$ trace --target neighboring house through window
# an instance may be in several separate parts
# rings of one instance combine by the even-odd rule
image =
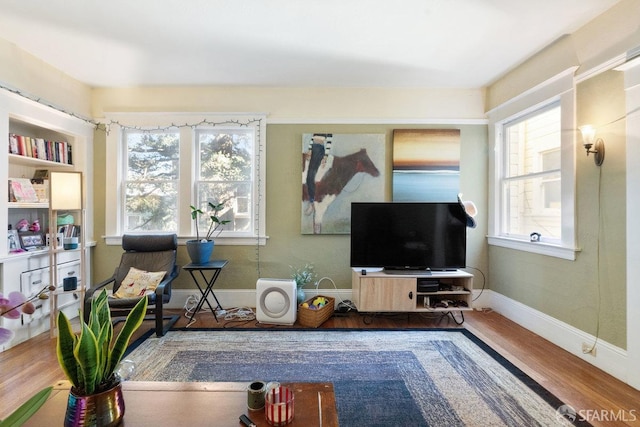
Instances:
[[[539,233],[549,242],[560,244],[562,234],[561,213],[562,208],[561,193],[561,117],[559,104],[555,102],[544,108],[510,122],[506,122],[502,127],[504,158],[501,191],[501,214],[504,222],[500,234],[520,239],[528,239],[531,233]]]
[[[494,141],[495,147],[491,161],[490,204],[492,210],[489,227],[489,244],[575,260],[575,146],[574,87],[572,74],[567,73],[506,104],[499,107],[489,113],[490,129],[490,140]]]

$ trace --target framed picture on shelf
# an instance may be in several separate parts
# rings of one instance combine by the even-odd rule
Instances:
[[[44,234],[41,232],[20,232],[19,234],[20,244],[24,250],[34,250],[42,248],[46,246],[45,241]]]
[[[8,230],[8,252],[11,253],[20,252],[22,251],[21,244],[17,230]]]

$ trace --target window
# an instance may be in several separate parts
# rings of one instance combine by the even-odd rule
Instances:
[[[225,205],[218,217],[230,221],[216,239],[221,244],[256,244],[256,238],[264,238],[264,203],[258,203],[264,194],[264,158],[260,154],[264,145],[265,131],[264,117],[256,117],[207,115],[129,114],[111,114],[107,139],[107,174],[116,178],[113,186],[107,186],[107,204],[119,208],[106,211],[107,233],[107,244],[119,244],[121,235],[128,232],[176,232],[182,241],[195,236],[195,227],[191,218],[189,206],[195,205],[207,212],[208,202]],[[172,123],[186,123],[177,126]]]
[[[178,211],[177,201],[179,174],[179,146],[180,140],[178,132],[144,132],[137,130],[124,130],[125,155],[124,186],[124,231],[177,231],[177,219],[174,213]]]
[[[559,243],[561,239],[561,166],[560,162],[561,132],[561,113],[559,104],[555,103],[541,111],[536,111],[526,116],[503,124],[504,168],[505,173],[502,182],[503,201],[502,206],[502,215],[505,221],[502,234],[522,239],[527,238],[532,232],[537,232],[548,238],[550,242]]]
[[[224,204],[224,208],[219,214],[220,219],[230,221],[226,227],[239,232],[247,232],[251,230],[251,221],[252,201],[254,144],[255,134],[251,129],[218,129],[197,130],[196,134],[199,148],[198,167],[199,176],[196,185],[198,207],[205,211],[208,203],[219,204]],[[206,216],[202,216],[201,221],[205,222]]]
[[[490,183],[489,244],[568,259],[575,259],[576,246],[575,213],[575,144],[576,133],[574,99],[575,94],[572,69],[537,88],[506,103],[489,112],[489,138],[496,143],[490,161]],[[531,233],[540,233],[539,241],[531,241]]]

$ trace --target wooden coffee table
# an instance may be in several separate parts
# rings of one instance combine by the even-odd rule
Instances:
[[[267,426],[263,410],[250,412],[247,408],[247,394],[246,389],[249,383],[240,383],[218,382],[213,383],[199,382],[144,382],[128,381],[123,383],[123,391],[125,402],[125,412],[123,425],[160,427],[161,426],[240,426],[239,417],[243,414],[247,415],[258,427]],[[293,390],[295,398],[295,413],[293,421],[289,426],[315,426],[328,427],[339,426],[332,383],[282,383]],[[55,384],[49,399],[24,425],[28,426],[61,425],[64,419],[70,385],[66,380]]]

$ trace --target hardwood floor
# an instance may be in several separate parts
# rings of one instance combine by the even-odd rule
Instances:
[[[495,312],[466,312],[464,326],[556,396],[585,415],[590,415],[589,422],[595,426],[640,426],[640,392],[581,360],[496,313]],[[0,419],[5,417],[20,404],[36,392],[62,378],[63,374],[58,365],[55,352],[55,339],[51,339],[48,334],[43,334],[0,354]],[[393,328],[460,327],[451,317],[429,316],[417,314],[406,314],[371,316],[350,313],[346,315],[336,315],[323,324],[321,328]],[[253,327],[278,328],[278,326],[257,325],[255,321],[243,322],[216,322],[210,313],[199,313],[193,327]],[[176,310],[180,317],[176,327],[185,327],[188,321],[181,311]],[[149,320],[139,328],[138,336],[154,326]]]

